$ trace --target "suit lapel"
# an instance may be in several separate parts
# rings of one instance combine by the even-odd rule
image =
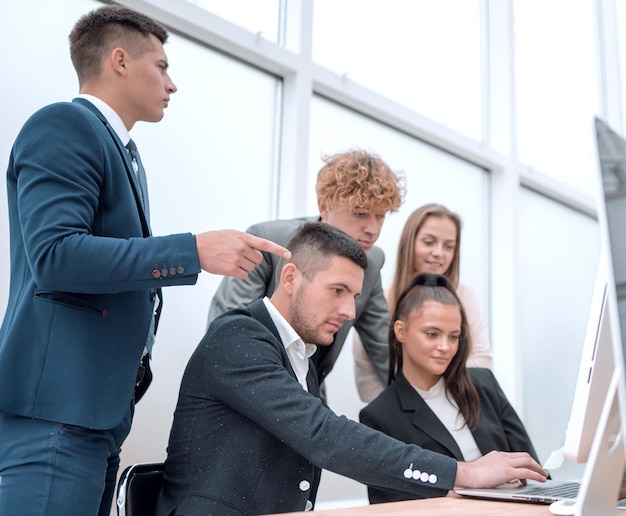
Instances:
[[[456,442],[445,427],[422,398],[401,373],[400,373],[394,382],[402,409],[407,412],[414,412],[411,421],[414,426],[445,448],[458,460],[464,460],[461,451]]]
[[[297,382],[297,377],[294,371],[277,329],[264,303],[263,299],[259,299],[247,306],[251,316],[265,326],[272,334],[275,338],[285,366],[293,377]],[[311,372],[311,363],[309,360],[309,374],[307,377],[307,381],[309,384],[309,376]]]
[[[74,98],[73,102],[83,106],[100,119],[116,146],[120,156],[124,164],[127,177],[132,188],[140,218],[142,227],[143,237],[151,236],[151,230],[144,212],[137,178],[132,163],[130,155],[118,136],[102,113],[90,102],[81,98]]]

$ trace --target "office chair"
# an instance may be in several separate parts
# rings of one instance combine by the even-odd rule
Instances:
[[[121,475],[118,483],[117,496],[117,508],[118,516],[154,516],[157,500],[162,482],[164,467],[164,463],[136,463],[126,468]]]

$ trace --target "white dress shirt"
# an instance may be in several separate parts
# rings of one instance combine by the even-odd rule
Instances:
[[[306,382],[309,366],[309,359],[315,352],[318,346],[304,343],[296,332],[272,303],[270,299],[266,296],[263,301],[268,311],[270,316],[276,327],[289,359],[291,365],[295,373],[299,383],[308,391],[307,380]]]

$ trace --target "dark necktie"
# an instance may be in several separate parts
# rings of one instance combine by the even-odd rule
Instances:
[[[139,187],[142,205],[146,219],[149,223],[150,216],[148,195],[146,174],[139,155],[135,142],[131,139],[126,146],[132,158]]]
[[[126,146],[131,156],[136,175],[139,188],[142,206],[148,225],[150,217],[147,184],[145,170],[142,164],[135,142],[131,139]],[[146,344],[146,350],[150,355],[154,342],[154,328],[155,322],[153,316],[148,334],[148,338]]]

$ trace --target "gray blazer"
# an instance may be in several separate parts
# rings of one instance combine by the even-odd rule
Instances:
[[[309,393],[298,383],[277,330],[262,300],[258,300],[245,308],[233,311],[216,318],[190,359],[183,377],[169,441],[163,485],[156,512],[157,516],[174,515],[207,515],[234,516],[303,511],[308,501],[314,502],[321,467],[364,483],[413,493],[422,497],[431,492],[442,494],[453,487],[457,466],[454,459],[411,445],[407,445],[349,419],[335,414],[315,395],[317,382],[314,373],[308,376]],[[411,468],[430,473],[424,478],[415,478],[405,472]]]
[[[331,370],[343,346],[349,330],[353,326],[358,332],[364,348],[382,380],[386,385],[388,372],[388,342],[389,312],[381,281],[380,271],[384,263],[384,253],[379,247],[373,247],[368,253],[368,266],[366,270],[361,295],[356,298],[356,316],[354,320],[348,321],[339,329],[331,346],[320,347],[314,356],[314,361],[320,384]],[[227,310],[247,306],[253,301],[274,294],[275,274],[280,257],[264,252],[262,262],[243,280],[226,276],[221,282],[212,300],[209,311],[209,323],[216,317]],[[265,222],[251,226],[247,231],[257,236],[268,239],[284,246],[295,231],[306,221],[319,221],[320,217],[311,217]]]

